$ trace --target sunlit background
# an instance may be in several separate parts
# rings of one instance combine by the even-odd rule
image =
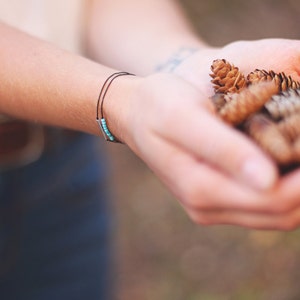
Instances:
[[[114,207],[117,218],[115,241],[117,261],[116,272],[118,300],[267,300],[300,300],[300,231],[286,233],[249,230],[227,226],[206,227],[193,225],[177,202],[145,166],[142,162],[123,146],[112,145],[109,149],[113,163],[113,179]],[[300,10],[300,1],[282,0],[253,0],[249,1],[235,0],[180,0],[197,30],[205,40],[215,46],[220,46],[238,39],[254,39],[270,37],[291,38],[300,38],[299,20]]]

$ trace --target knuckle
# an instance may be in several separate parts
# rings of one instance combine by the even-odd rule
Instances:
[[[191,214],[189,215],[191,219],[195,224],[205,226],[214,225],[215,223],[215,222],[206,216],[205,216],[198,214],[193,213],[191,216]]]
[[[208,204],[207,206],[208,201],[204,201],[205,197],[203,194],[199,189],[200,188],[188,188],[184,193],[183,199],[183,203],[190,208],[194,210],[200,211],[204,210],[208,208]]]

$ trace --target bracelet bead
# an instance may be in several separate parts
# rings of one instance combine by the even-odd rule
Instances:
[[[114,141],[115,139],[114,137],[109,130],[107,126],[106,121],[103,117],[101,120],[101,124],[103,129],[106,136],[110,141]]]
[[[118,73],[114,73],[107,78],[102,87],[98,98],[97,105],[96,116],[96,120],[103,135],[106,140],[106,141],[115,142],[119,142],[113,135],[108,128],[106,121],[103,115],[103,105],[106,94],[110,86],[114,80],[115,79],[120,76],[131,75],[135,75],[127,72],[116,72]],[[100,114],[101,118],[99,118],[99,106],[100,108]]]

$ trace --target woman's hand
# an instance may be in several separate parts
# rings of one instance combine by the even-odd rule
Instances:
[[[270,41],[233,43],[222,49],[206,49],[192,56],[176,69],[174,74],[156,74],[140,81],[130,99],[130,109],[126,119],[128,127],[126,142],[135,153],[140,156],[178,199],[193,220],[201,224],[232,224],[254,228],[275,229],[287,230],[296,228],[300,223],[300,189],[298,185],[300,178],[299,170],[277,180],[276,166],[247,137],[220,121],[214,112],[213,106],[208,99],[212,92],[208,76],[211,61],[216,58],[226,58],[247,72],[257,68],[273,69],[298,74],[291,57],[296,61],[298,56],[296,55],[298,42],[292,43],[284,48],[284,41]],[[279,48],[277,63],[273,61],[275,51],[268,48],[268,43]],[[283,62],[279,63],[280,56],[284,56]],[[289,55],[283,55],[286,50],[290,51]],[[251,52],[242,54],[247,49]]]
[[[272,70],[276,72],[280,72],[284,71],[287,75],[291,75],[296,80],[300,80],[300,41],[296,40],[278,39],[261,39],[263,40],[249,41],[239,41],[231,43],[222,48],[216,48],[204,47],[197,51],[185,59],[178,65],[174,71],[174,73],[199,88],[206,93],[212,94],[212,87],[209,75],[210,71],[210,67],[214,59],[226,59],[237,67],[246,75],[256,69]]]

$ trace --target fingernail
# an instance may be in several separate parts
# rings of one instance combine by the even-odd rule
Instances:
[[[247,160],[246,160],[243,166],[243,178],[246,184],[253,187],[254,188],[263,190],[270,189],[275,184],[277,177],[277,173],[276,169],[272,164],[265,161],[266,160],[254,159],[249,159]]]

